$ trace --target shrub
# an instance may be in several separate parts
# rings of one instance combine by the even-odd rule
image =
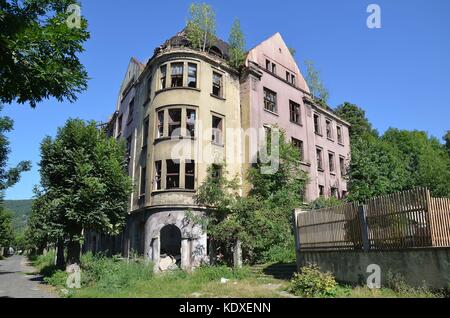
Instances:
[[[323,197],[319,197],[319,198],[312,202],[308,205],[308,208],[314,210],[320,209],[333,207],[342,205],[344,202],[334,197],[327,198]]]
[[[92,253],[87,253],[81,257],[81,266],[82,272],[81,277],[83,286],[88,286],[94,284],[101,289],[119,288],[129,286],[137,281],[146,280],[150,280],[153,276],[153,264],[137,260],[124,261],[118,257],[109,258],[102,254],[99,254],[93,257]]]
[[[50,285],[55,286],[66,286],[67,282],[68,274],[64,271],[56,271],[50,276],[44,277],[44,282]]]
[[[337,284],[332,274],[327,272],[328,273],[322,273],[317,265],[310,265],[300,269],[300,272],[295,274],[291,282],[290,292],[298,296],[313,297],[332,297],[336,295],[337,289]]]
[[[296,261],[295,244],[293,240],[289,246],[275,245],[271,246],[267,251],[262,254],[264,255],[263,259],[265,262],[274,263],[292,263]]]

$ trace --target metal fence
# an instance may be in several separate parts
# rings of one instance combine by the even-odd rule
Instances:
[[[298,248],[308,250],[340,250],[344,249],[383,250],[422,247],[445,247],[450,246],[450,199],[445,198],[432,198],[429,191],[425,187],[412,190],[400,192],[371,199],[361,206],[351,202],[337,207],[311,211],[296,210],[295,216],[297,231],[297,242]]]

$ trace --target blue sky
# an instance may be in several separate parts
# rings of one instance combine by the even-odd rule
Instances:
[[[226,40],[234,17],[239,18],[246,37],[247,47],[251,48],[276,32],[280,32],[288,45],[297,49],[296,58],[301,68],[306,59],[313,60],[330,92],[330,105],[335,106],[345,101],[353,102],[366,110],[368,118],[381,133],[390,127],[424,130],[440,139],[450,127],[450,61],[450,0],[370,0],[307,0],[278,1],[256,0],[222,0],[208,1],[217,12],[217,34]],[[118,90],[130,57],[135,56],[143,62],[151,56],[155,47],[184,27],[190,0],[149,1],[145,0],[83,0],[82,14],[88,19],[91,38],[85,46],[86,52],[80,57],[90,75],[89,89],[73,104],[48,100],[31,109],[28,105],[6,105],[2,113],[14,119],[16,128],[9,135],[12,151],[10,158],[11,166],[24,159],[33,161],[33,170],[24,174],[20,183],[6,191],[5,199],[23,199],[32,197],[32,187],[39,182],[38,162],[40,141],[47,135],[54,136],[58,127],[71,117],[104,121],[114,111]],[[371,2],[381,6],[382,29],[373,30],[366,27],[367,14],[366,9]]]

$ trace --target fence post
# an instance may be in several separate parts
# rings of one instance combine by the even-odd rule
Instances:
[[[359,207],[358,205],[358,210],[360,221],[361,228],[361,232],[363,244],[363,250],[367,253],[370,249],[368,234],[368,230],[366,214],[366,206],[364,205],[360,205]]]

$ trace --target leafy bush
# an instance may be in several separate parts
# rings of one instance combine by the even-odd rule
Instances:
[[[332,274],[327,272],[328,273],[322,273],[317,265],[310,265],[300,269],[300,273],[296,273],[293,278],[291,282],[290,292],[298,296],[313,297],[332,297],[336,295],[337,289],[337,284]]]
[[[263,253],[263,258],[264,262],[271,263],[292,263],[296,261],[295,243],[293,240],[289,246],[279,245],[274,245],[270,247],[267,251]]]
[[[149,280],[153,277],[153,264],[137,260],[124,261],[118,257],[109,258],[104,255],[100,254],[93,256],[92,253],[87,253],[81,257],[81,266],[82,272],[81,277],[83,286],[87,286],[95,284],[99,289],[106,289],[126,287],[131,285],[135,282]]]
[[[65,271],[61,271],[59,270],[57,271],[56,271],[52,274],[50,276],[44,277],[44,282],[50,285],[55,286],[66,286],[67,282],[68,275]]]

